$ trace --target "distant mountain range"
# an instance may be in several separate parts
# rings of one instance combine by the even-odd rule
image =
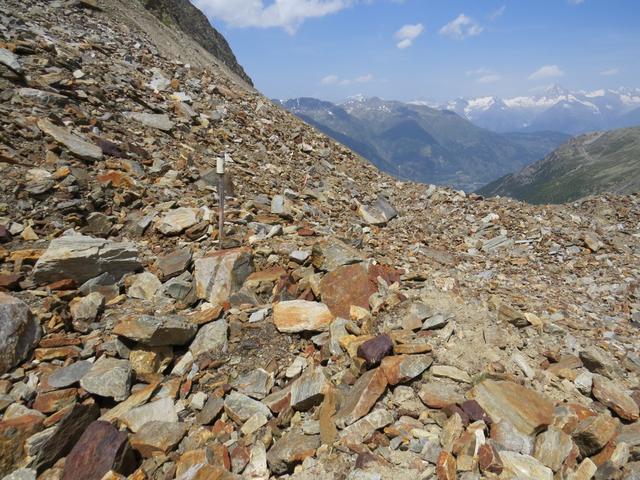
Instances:
[[[555,131],[575,135],[592,131],[605,130],[640,125],[640,88],[622,88],[615,90],[597,90],[589,92],[568,90],[558,85],[554,85],[537,95],[516,97],[503,99],[494,96],[473,98],[461,98],[444,103],[416,101],[411,103],[453,111],[479,126],[497,132],[528,131]]]
[[[518,172],[504,177],[480,189],[478,193],[490,196],[495,195],[508,196],[533,203],[562,203],[590,195],[604,192],[623,193],[632,193],[640,191],[640,127],[636,127],[586,134],[572,139],[540,161],[524,168]]]
[[[302,119],[361,155],[383,170],[399,178],[431,183],[449,185],[469,191],[474,190],[497,178],[521,168],[543,157],[569,138],[567,134],[555,132],[534,132],[496,133],[475,125],[455,112],[433,108],[425,105],[413,104],[370,98],[356,97],[338,105],[311,98],[299,98],[279,102],[286,108]]]

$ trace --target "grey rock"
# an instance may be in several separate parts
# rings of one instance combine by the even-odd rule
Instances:
[[[79,382],[89,371],[92,367],[93,363],[86,361],[79,361],[56,370],[49,375],[47,382],[49,386],[55,389],[67,388]]]
[[[174,401],[170,398],[166,397],[147,404],[134,408],[123,415],[120,419],[133,433],[138,432],[146,423],[154,421],[171,422],[175,423],[178,422],[178,418]]]
[[[127,292],[129,297],[138,299],[149,300],[153,299],[161,288],[162,285],[158,278],[153,274],[149,272],[143,272],[132,277],[130,286]]]
[[[36,470],[28,468],[21,468],[16,470],[10,474],[2,478],[2,480],[36,480]]]
[[[173,251],[168,254],[159,256],[154,265],[158,272],[162,281],[166,281],[176,277],[183,273],[187,269],[191,262],[192,256],[190,248],[186,247]]]
[[[193,226],[198,222],[198,210],[193,208],[180,207],[169,211],[156,223],[156,229],[166,236],[176,235]]]
[[[261,414],[270,419],[272,415],[268,407],[262,403],[236,391],[233,391],[227,395],[224,402],[225,411],[229,417],[239,424],[244,422],[257,413]]]
[[[74,327],[77,331],[84,332],[88,330],[87,325],[95,321],[103,308],[104,302],[104,296],[96,291],[84,297],[77,297],[73,299],[69,306]]]
[[[155,347],[159,346],[184,345],[195,337],[197,330],[197,326],[189,322],[183,317],[179,315],[156,316],[144,315],[139,316],[130,316],[123,319],[115,326],[113,331],[116,335],[130,339],[147,346]]]
[[[312,262],[315,267],[321,270],[328,271],[334,270],[341,266],[361,262],[364,260],[363,255],[354,248],[344,243],[337,240],[326,240],[315,243],[312,250]]]
[[[97,161],[102,159],[103,155],[102,149],[98,146],[85,140],[78,136],[70,133],[64,128],[55,125],[46,119],[40,119],[37,124],[42,131],[52,137],[59,143],[63,145],[75,156],[81,159],[89,161]]]
[[[0,48],[0,63],[6,66],[15,72],[20,74],[23,73],[23,69],[21,65],[17,56],[10,51],[4,48]]]
[[[315,451],[320,445],[320,435],[305,435],[301,430],[292,430],[281,437],[267,453],[267,461],[270,468],[273,473],[279,475],[285,474],[293,469],[294,465],[301,462],[304,458],[315,455]]]
[[[53,240],[46,251],[37,262],[34,271],[34,279],[39,283],[45,283],[67,278],[75,279],[77,283],[83,283],[102,274],[107,273],[111,274],[117,282],[125,274],[141,269],[141,265],[135,245],[127,242],[117,242],[75,234],[68,234]]]
[[[238,391],[251,397],[259,400],[265,398],[270,392],[274,385],[274,375],[260,368],[257,368],[239,377],[233,385]]]
[[[124,116],[132,119],[146,126],[164,131],[169,131],[173,128],[174,124],[166,114],[154,114],[135,112],[125,112]]]
[[[364,221],[369,224],[376,225],[383,225],[398,215],[398,213],[385,197],[381,196],[370,206],[360,205],[358,211],[358,212]]]
[[[197,298],[205,300],[215,305],[220,305],[228,301],[231,294],[239,290],[246,279],[254,270],[252,255],[247,249],[241,248],[219,252],[215,252],[199,259],[194,262],[194,281]]]
[[[189,348],[194,358],[195,358],[204,353],[217,353],[226,352],[227,347],[228,326],[225,319],[221,319],[205,325],[199,330],[195,338]]]
[[[101,357],[83,377],[80,381],[81,387],[93,394],[105,397],[110,397],[117,401],[124,401],[129,395],[131,385],[132,371],[131,366],[129,361],[110,358],[105,357]]]
[[[28,306],[20,300],[4,293],[0,292],[0,374],[7,372],[18,363],[26,359],[41,337],[41,329],[39,324],[31,314]]]
[[[15,93],[22,98],[44,105],[50,105],[54,104],[59,105],[63,105],[69,102],[68,98],[62,95],[32,88],[19,88]]]

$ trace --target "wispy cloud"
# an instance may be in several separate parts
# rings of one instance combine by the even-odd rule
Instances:
[[[489,14],[487,18],[491,21],[495,21],[496,20],[504,14],[506,10],[506,5],[501,6],[501,7]]]
[[[487,84],[490,83],[494,83],[499,81],[503,78],[500,75],[496,74],[489,74],[478,77],[476,80],[477,83]]]
[[[369,73],[364,75],[358,76],[354,78],[342,78],[337,75],[333,74],[328,75],[324,77],[320,80],[320,84],[326,86],[331,86],[336,85],[345,86],[355,84],[362,84],[371,82],[375,79],[374,75]]]
[[[398,49],[405,49],[411,47],[415,39],[419,37],[424,31],[424,27],[421,22],[416,24],[408,24],[403,26],[396,32],[394,36],[397,41],[396,45]]]
[[[565,74],[560,68],[559,66],[555,65],[546,65],[541,67],[530,75],[528,78],[531,80],[537,80],[564,76]]]
[[[618,74],[619,73],[619,69],[617,68],[610,68],[600,72],[600,75],[605,76],[614,76]]]
[[[470,17],[462,13],[452,21],[442,27],[438,32],[442,35],[461,40],[470,37],[478,35],[483,32],[484,28],[480,24]]]
[[[475,77],[475,82],[483,84],[494,83],[502,80],[502,76],[485,67],[483,67],[476,69],[467,71],[465,75]]]
[[[233,27],[257,27],[261,28],[278,27],[285,29],[288,33],[293,34],[308,19],[317,18],[336,13],[354,4],[357,0],[276,0],[267,4],[262,0],[192,0],[194,4],[208,16],[221,20]]]

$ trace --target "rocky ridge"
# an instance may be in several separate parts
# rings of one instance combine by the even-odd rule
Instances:
[[[183,479],[225,478],[472,479],[632,479],[640,477],[639,361],[637,344],[640,213],[638,196],[599,196],[566,206],[534,206],[423,185],[397,182],[213,66],[203,69],[163,55],[147,33],[125,24],[95,0],[56,2],[0,0],[0,289],[0,458],[0,475],[10,479]],[[218,243],[215,163],[221,155],[227,161],[227,215],[222,252]]]

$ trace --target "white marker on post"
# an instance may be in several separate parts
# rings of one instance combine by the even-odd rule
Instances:
[[[226,155],[225,153],[224,157],[218,157],[217,160],[216,171],[218,175],[219,179],[218,191],[219,197],[219,233],[218,231],[219,249],[222,250],[223,248],[223,239],[224,217],[224,204],[225,200],[224,183],[224,176]]]

